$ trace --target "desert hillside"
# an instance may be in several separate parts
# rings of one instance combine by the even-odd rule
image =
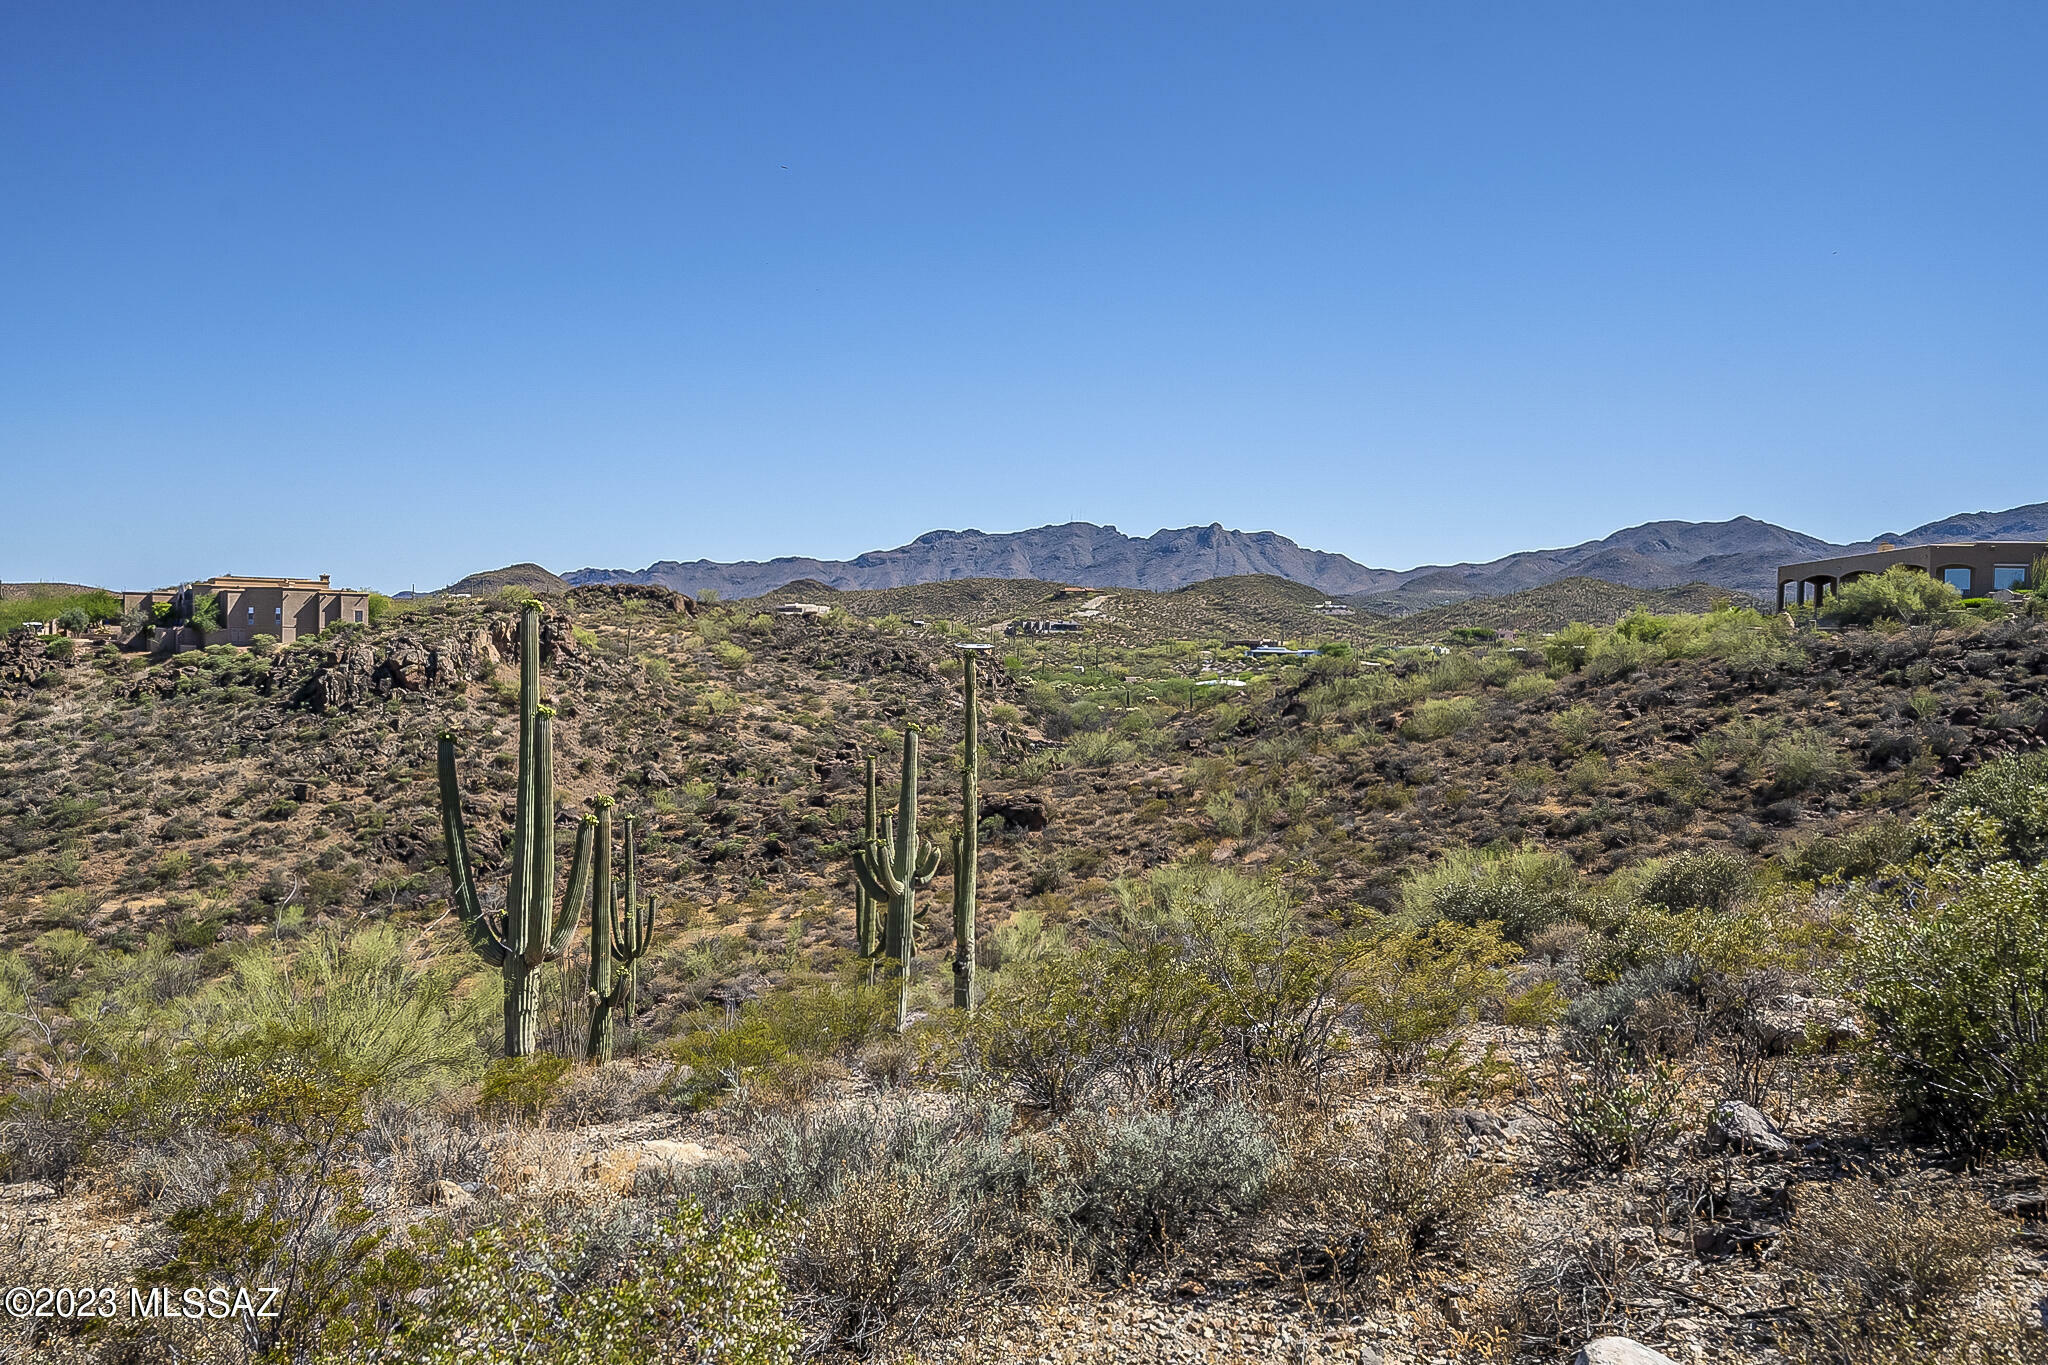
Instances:
[[[408,1275],[418,1305],[461,1303],[468,1266],[573,1266],[600,1237],[637,1249],[521,1328],[554,1342],[606,1321],[634,1351],[673,1348],[710,1319],[614,1320],[608,1294],[722,1302],[753,1276],[730,1359],[1564,1360],[1593,1336],[1624,1335],[1682,1359],[1876,1361],[1886,1340],[1986,1361],[2037,1348],[2045,1120],[2024,1091],[1970,1089],[1978,1038],[1924,974],[2038,991],[2021,957],[2048,824],[2048,624],[2021,611],[1944,602],[1870,628],[1602,585],[1560,585],[1403,619],[1317,615],[1317,591],[1257,576],[1150,595],[986,579],[853,594],[802,582],[760,601],[701,605],[647,585],[591,585],[543,598],[537,699],[550,705],[558,878],[597,797],[632,817],[652,940],[607,1060],[589,1060],[588,909],[540,979],[538,1056],[501,1059],[500,981],[450,903],[435,755],[449,734],[483,911],[503,907],[520,773],[519,590],[420,599],[292,647],[147,657],[100,637],[0,641],[0,960],[11,1063],[0,1230],[36,1276],[183,1285],[298,1272],[324,1286],[264,1347],[323,1361],[432,1357],[483,1310],[391,1308],[377,1286]],[[944,850],[917,905],[913,961],[862,955],[851,857],[862,848],[867,758],[891,812],[906,727],[918,727],[920,840]],[[974,1014],[953,1007],[953,835],[961,831],[962,645],[980,645]],[[197,1324],[15,1327],[34,1359],[251,1359],[249,1343]],[[219,1220],[370,1239],[317,1264]],[[247,1065],[251,1089],[193,1089],[192,1077]],[[1004,634],[1011,622],[1059,617],[1072,634]],[[1302,652],[1251,655],[1262,636]]]

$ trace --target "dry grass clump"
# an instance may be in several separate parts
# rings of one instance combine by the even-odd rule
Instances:
[[[1961,1190],[1915,1190],[1857,1180],[1804,1193],[1791,1225],[1784,1252],[1787,1299],[1801,1310],[1783,1345],[1793,1359],[1820,1365],[1903,1365],[1907,1362],[2020,1360],[2048,1346],[2048,1336],[2013,1312],[2016,1305],[1979,1302],[1997,1254],[2011,1241],[2011,1229],[1979,1199]]]
[[[1456,1115],[1432,1113],[1334,1120],[1325,1112],[1294,1106],[1274,1114],[1272,1128],[1284,1158],[1275,1191],[1276,1216],[1289,1242],[1293,1273],[1304,1285],[1327,1284],[1342,1299],[1387,1296],[1414,1278],[1424,1266],[1462,1254],[1487,1224],[1508,1182],[1506,1170],[1468,1155],[1463,1124]]]

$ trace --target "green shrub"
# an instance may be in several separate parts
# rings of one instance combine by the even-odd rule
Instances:
[[[1354,946],[1345,937],[1316,935],[1285,889],[1276,880],[1248,877],[1223,868],[1174,865],[1156,869],[1142,882],[1117,882],[1118,905],[1109,930],[1123,951],[1109,965],[1110,977],[1153,983],[1124,997],[1112,1019],[1127,1045],[1137,1040],[1139,1054],[1171,1037],[1175,1048],[1190,1048],[1211,1035],[1221,1043],[1221,1064],[1238,1078],[1285,1089],[1318,1084],[1345,1043],[1338,1028]],[[1175,1013],[1151,1019],[1146,990],[1173,1004]]]
[[[218,594],[198,594],[194,593],[188,623],[193,629],[203,632],[220,630],[222,626],[222,608]]]
[[[1975,832],[1985,817],[1996,823],[1996,847],[1986,850],[1988,857],[2009,856],[2033,863],[2048,858],[2048,752],[2007,757],[1984,766],[1950,785],[1920,823],[1923,845],[1932,852],[1962,845],[1979,836]]]
[[[1862,909],[1851,969],[1862,984],[1859,1001],[1872,1026],[1867,1056],[1881,1084],[1891,1094],[1909,1128],[1965,1152],[2022,1150],[2048,1158],[2048,871],[1997,862],[1977,870],[1937,870],[1927,888],[1909,900],[1874,891]]]
[[[1041,1212],[1064,1229],[1077,1247],[1105,1272],[1123,1273],[1149,1253],[1180,1244],[1201,1224],[1226,1224],[1259,1208],[1279,1165],[1279,1151],[1256,1112],[1235,1102],[1213,1102],[1071,1122],[1061,1137],[1066,1176],[1040,1192]]]
[[[270,1025],[229,1038],[202,1036],[166,1052],[136,1054],[92,1098],[98,1141],[112,1153],[148,1153],[167,1178],[157,1201],[167,1238],[136,1277],[143,1286],[185,1291],[267,1285],[290,1286],[273,1316],[214,1323],[215,1346],[238,1350],[234,1358],[301,1359],[320,1342],[334,1319],[374,1310],[383,1236],[363,1195],[359,1145],[374,1079],[353,1069],[318,1034]],[[167,1150],[203,1162],[197,1176],[156,1155]]]
[[[227,979],[200,993],[188,1006],[193,1017],[214,1034],[237,1034],[273,1024],[315,1036],[355,1074],[366,1076],[379,1097],[420,1100],[480,1076],[487,1061],[479,1039],[487,1035],[498,1002],[482,990],[459,995],[456,987],[466,963],[415,960],[395,930],[379,926],[347,934],[323,931],[287,954],[270,943],[241,950],[230,961]]]
[[[1112,1047],[1112,1022],[1105,997],[1108,987],[1102,954],[1080,953],[1045,956],[1000,973],[973,1021],[969,1041],[979,1067],[1013,1085],[1026,1107],[1054,1116],[1069,1114],[1094,1082],[1116,1062]]]
[[[1547,637],[1542,644],[1542,650],[1547,663],[1553,672],[1575,671],[1583,666],[1589,654],[1598,641],[1601,633],[1597,628],[1583,623],[1574,622]]]
[[[1904,863],[1912,856],[1918,836],[1912,826],[1892,817],[1878,817],[1854,826],[1838,834],[1818,836],[1797,846],[1784,856],[1785,871],[1797,881],[1818,882],[1828,878],[1842,880],[1868,878],[1888,866]]]
[[[1542,1122],[1546,1144],[1553,1154],[1573,1169],[1621,1170],[1636,1165],[1647,1152],[1672,1135],[1680,1108],[1680,1085],[1668,1063],[1645,1058],[1607,1037],[1580,1056],[1559,1060],[1533,1079],[1529,1108]]]
[[[1429,868],[1410,876],[1401,884],[1400,895],[1403,911],[1423,922],[1446,918],[1468,926],[1496,922],[1507,937],[1521,943],[1549,924],[1576,914],[1580,892],[1577,870],[1565,856],[1530,845],[1511,850],[1453,850]]]
[[[696,1365],[787,1365],[797,1345],[775,1266],[776,1243],[744,1220],[711,1224],[697,1203],[687,1202],[659,1214],[638,1205],[608,1217],[582,1212],[564,1226],[529,1216],[463,1236],[427,1229],[417,1252],[392,1261],[385,1273],[388,1301],[379,1315],[363,1313],[341,1324],[325,1359],[333,1365],[526,1365],[540,1362],[621,1365],[658,1359]]]
[[[1723,850],[1709,849],[1682,853],[1657,863],[1643,881],[1639,895],[1647,903],[1673,910],[1704,909],[1720,912],[1731,909],[1749,894],[1754,884],[1756,873],[1748,858]]]
[[[492,1061],[485,1070],[479,1092],[479,1109],[536,1122],[552,1106],[571,1067],[567,1058],[549,1054],[534,1054],[520,1057],[505,1057]]]
[[[1551,729],[1570,750],[1581,750],[1589,747],[1599,733],[1603,722],[1598,712],[1585,703],[1579,703],[1551,717]]]
[[[1937,619],[1960,607],[1961,593],[1935,575],[1903,565],[1893,565],[1881,574],[1866,575],[1842,584],[1822,610],[1824,614],[1845,624],[1871,625],[1883,619],[1909,623]]]
[[[1478,715],[1477,700],[1466,697],[1433,699],[1424,701],[1402,727],[1402,733],[1409,738],[1419,740],[1432,740],[1446,737],[1468,728]]]
[[[1799,793],[1831,785],[1839,779],[1847,765],[1841,750],[1821,735],[1808,731],[1780,737],[1771,742],[1765,752],[1764,759],[1775,790],[1780,793]]]
[[[120,597],[100,590],[85,593],[46,595],[0,599],[0,634],[4,634],[30,620],[54,621],[69,630],[81,614],[88,625],[93,621],[118,621],[123,613]]]
[[[1356,1027],[1365,1044],[1373,1050],[1385,1075],[1405,1074],[1504,989],[1506,978],[1500,968],[1517,956],[1491,923],[1468,928],[1453,919],[1440,919],[1423,927],[1399,929],[1357,953],[1350,964],[1349,992],[1357,1011]]]
[[[690,1103],[703,1103],[724,1092],[742,1092],[759,1085],[771,1093],[798,1097],[809,1092],[822,1077],[822,1064],[830,1059],[848,1057],[875,1038],[894,1033],[897,1007],[893,993],[887,987],[859,984],[840,987],[819,986],[772,994],[748,1004],[736,1021],[686,1031],[670,1044],[670,1054],[686,1071],[677,1084]]]

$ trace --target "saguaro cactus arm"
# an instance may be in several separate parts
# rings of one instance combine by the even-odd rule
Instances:
[[[855,854],[854,863],[856,875],[870,896],[878,900],[892,900],[901,894],[902,886],[896,875],[892,856],[885,844],[877,838]]]
[[[505,942],[482,910],[474,883],[455,761],[455,735],[446,731],[439,738],[438,759],[440,798],[445,847],[452,888],[452,901],[470,944],[488,965],[502,968],[508,955]]]

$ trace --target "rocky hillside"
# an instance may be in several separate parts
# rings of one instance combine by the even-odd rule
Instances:
[[[1745,661],[1677,660],[1550,681],[1508,653],[1362,657],[1262,670],[1217,638],[1158,643],[1139,630],[1002,642],[1007,666],[989,669],[985,802],[1018,828],[990,846],[982,882],[991,927],[1028,905],[1063,916],[1101,909],[1108,879],[1189,856],[1311,865],[1324,907],[1389,903],[1402,876],[1445,848],[1537,839],[1602,872],[1656,853],[1718,844],[1766,851],[1921,803],[1940,776],[2036,743],[2048,721],[2048,642],[2035,622],[1797,639]],[[445,895],[432,773],[433,740],[446,727],[461,735],[481,853],[497,855],[512,781],[511,607],[480,599],[402,609],[378,627],[259,656],[225,647],[156,661],[98,646],[71,655],[17,633],[0,650],[0,936],[16,944],[58,927],[133,940],[167,928],[193,946],[256,931],[281,913],[435,915]],[[553,599],[547,638],[548,691],[560,710],[558,780],[567,811],[606,791],[650,817],[649,881],[708,933],[844,935],[852,901],[842,850],[858,819],[861,756],[892,754],[905,722],[922,723],[933,756],[958,741],[956,639],[999,634],[964,623],[751,615],[746,607],[700,611],[658,590],[597,587]],[[956,773],[934,757],[923,783],[932,820],[949,821]],[[1246,684],[1231,697],[1193,686],[1203,661]]]

